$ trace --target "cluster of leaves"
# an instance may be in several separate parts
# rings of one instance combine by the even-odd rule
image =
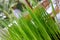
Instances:
[[[60,40],[60,32],[57,24],[56,23],[50,16],[46,11],[41,5],[38,6],[32,10],[31,8],[27,6],[28,7],[26,7],[29,14],[26,16],[21,15],[23,16],[19,19],[16,19],[13,23],[12,21],[9,27],[7,22],[0,21],[5,25],[3,26],[7,26],[6,27],[7,32],[3,31],[1,32],[2,34],[1,33],[1,38],[4,38],[1,40],[5,39],[3,40]]]
[[[32,10],[28,7],[27,8],[27,9],[29,13],[30,14],[26,17],[21,16],[23,17],[19,19],[14,21],[13,25],[12,25],[9,27],[8,27],[7,31],[8,29],[9,36],[6,36],[6,34],[4,39],[7,40],[59,40],[60,38],[60,33],[58,27],[58,26],[53,20],[50,16],[48,13],[47,15],[47,13],[43,7],[39,6],[36,7],[36,8]],[[6,26],[8,26],[7,24]]]

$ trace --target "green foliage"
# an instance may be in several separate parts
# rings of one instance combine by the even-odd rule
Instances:
[[[10,25],[9,27],[7,23],[7,22],[0,21],[5,25],[3,26],[7,26],[6,27],[7,32],[5,32],[3,31],[1,35],[1,38],[4,38],[1,40],[5,39],[3,40],[59,40],[60,38],[60,32],[57,24],[56,23],[50,16],[46,11],[41,5],[38,6],[33,9],[33,10],[29,7],[28,6],[26,7],[29,14],[26,16],[21,15],[23,16],[19,19],[14,20],[16,21],[13,20]],[[4,32],[4,33],[3,34],[3,32]],[[7,35],[6,36],[6,34],[7,34]]]

